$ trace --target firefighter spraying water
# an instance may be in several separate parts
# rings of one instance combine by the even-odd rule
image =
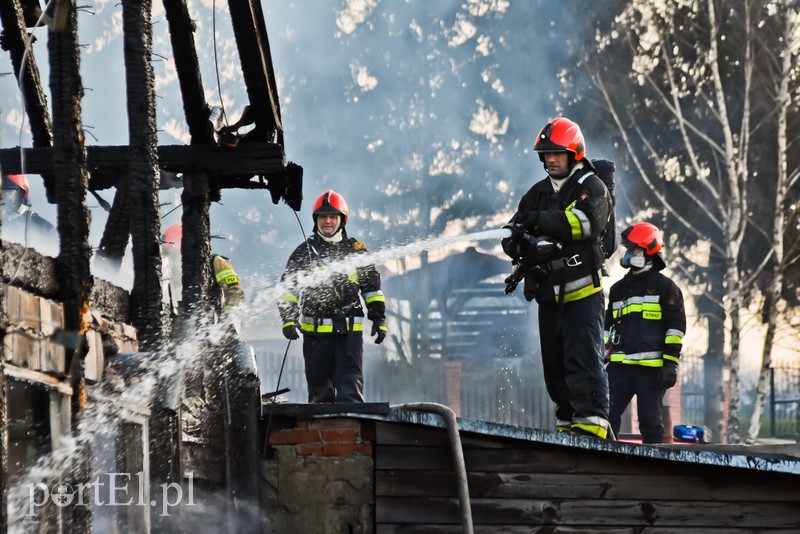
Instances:
[[[521,198],[517,211],[506,226],[510,235],[502,240],[502,248],[517,268],[506,280],[506,293],[510,292],[524,279],[524,298],[538,302],[539,328],[542,358],[548,392],[556,405],[556,430],[604,438],[610,437],[608,381],[602,360],[604,299],[602,284],[604,261],[610,252],[603,243],[613,210],[612,198],[594,162],[587,158],[584,138],[579,125],[562,116],[547,123],[538,133],[534,148],[548,176],[533,185]]]

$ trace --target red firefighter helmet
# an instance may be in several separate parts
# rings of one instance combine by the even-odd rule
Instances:
[[[663,243],[662,237],[658,228],[651,223],[644,222],[637,223],[625,229],[621,234],[622,244],[628,247],[639,247],[643,249],[646,256],[652,256],[659,255],[662,249]]]
[[[538,153],[541,160],[543,161],[543,153],[552,152],[568,152],[572,154],[575,161],[583,159],[585,155],[585,147],[584,138],[579,126],[575,122],[563,117],[559,117],[552,120],[542,128],[537,137],[534,147],[534,151]]]
[[[168,227],[164,232],[163,237],[164,245],[168,247],[173,247],[177,249],[181,249],[182,237],[182,223],[177,223]]]
[[[347,203],[341,195],[332,190],[327,190],[318,197],[313,205],[312,216],[315,222],[318,215],[325,214],[337,214],[342,216],[342,224],[347,223],[349,213]]]
[[[2,175],[2,190],[18,190],[22,192],[23,197],[27,202],[29,187],[29,183],[26,175],[22,174],[13,174],[9,175],[4,173]]]

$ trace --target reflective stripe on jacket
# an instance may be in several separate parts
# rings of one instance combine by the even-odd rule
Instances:
[[[354,268],[344,275],[332,267],[347,261],[348,256],[367,253],[362,244],[346,236],[338,243],[329,243],[315,233],[293,251],[281,278],[281,283],[287,290],[278,300],[279,311],[283,323],[298,323],[302,332],[323,334],[343,331],[361,331],[365,305],[368,319],[382,321],[385,317],[385,299],[381,287],[380,275],[374,265]],[[304,285],[300,287],[299,280],[310,273],[314,273],[313,279],[303,281]],[[332,274],[324,276],[329,269]]]
[[[609,362],[654,367],[662,367],[666,359],[677,364],[681,355],[682,341],[686,327],[686,320],[682,293],[675,283],[654,268],[637,274],[632,271],[611,287],[605,319],[605,341],[613,344]]]
[[[527,231],[536,236],[546,236],[556,240],[563,246],[554,260],[547,262],[546,269],[550,272],[543,282],[535,281],[526,275],[526,293],[536,287],[536,301],[541,304],[552,304],[562,299],[566,302],[576,301],[602,291],[602,277],[601,270],[604,259],[600,250],[600,238],[610,214],[611,200],[607,188],[585,160],[581,160],[576,165],[573,175],[568,178],[561,188],[559,193],[555,193],[550,179],[546,178],[538,182],[521,198],[517,211],[510,222],[524,224]],[[539,212],[538,219],[535,224],[526,223],[531,212]]]

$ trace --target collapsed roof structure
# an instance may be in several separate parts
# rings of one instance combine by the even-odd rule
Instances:
[[[163,309],[159,189],[182,184],[183,262],[183,290],[180,320],[192,324],[211,313],[212,291],[209,207],[227,188],[263,189],[275,204],[282,201],[299,211],[302,197],[302,167],[286,161],[281,114],[265,21],[259,0],[231,1],[228,6],[248,102],[239,121],[224,127],[219,112],[207,102],[195,42],[195,26],[185,0],[164,0],[172,57],[179,81],[185,124],[192,139],[188,145],[158,145],[153,50],[152,1],[121,1],[129,145],[121,146],[87,145],[82,117],[81,55],[78,40],[78,6],[75,0],[11,0],[0,2],[1,46],[10,56],[31,134],[32,146],[0,149],[0,168],[4,174],[41,175],[48,201],[57,206],[59,254],[55,261],[22,250],[17,267],[3,261],[0,335],[4,340],[4,357],[0,363],[2,428],[0,438],[0,531],[9,527],[9,472],[17,472],[29,449],[37,456],[55,448],[59,436],[69,435],[87,405],[102,398],[100,387],[115,373],[104,373],[103,356],[128,351],[155,352],[168,345],[173,318]],[[150,442],[150,483],[171,482],[182,473],[176,457],[181,426],[173,414],[149,413],[149,406],[128,407],[124,419],[138,428],[138,438],[128,442]],[[135,278],[129,296],[92,276],[87,194],[112,188],[115,194],[96,256],[119,266],[130,240]],[[47,25],[50,107],[31,44],[30,27]],[[7,413],[30,431],[44,426],[36,445],[21,441],[6,422]],[[69,523],[79,530],[89,524],[84,511],[73,510]],[[151,526],[148,512],[124,519],[130,525]],[[127,453],[145,469],[148,455],[141,450]],[[5,259],[12,258],[18,247],[3,242]],[[137,365],[117,365],[118,374],[135,373]],[[34,319],[20,323],[20,315],[35,308]],[[40,413],[39,421],[25,419],[27,413]],[[111,403],[126,405],[119,397]],[[24,260],[27,272],[19,273]]]

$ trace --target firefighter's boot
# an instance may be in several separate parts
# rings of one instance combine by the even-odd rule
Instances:
[[[589,417],[573,417],[570,431],[575,435],[589,436],[604,439],[614,439],[610,424],[605,418],[597,416]]]

